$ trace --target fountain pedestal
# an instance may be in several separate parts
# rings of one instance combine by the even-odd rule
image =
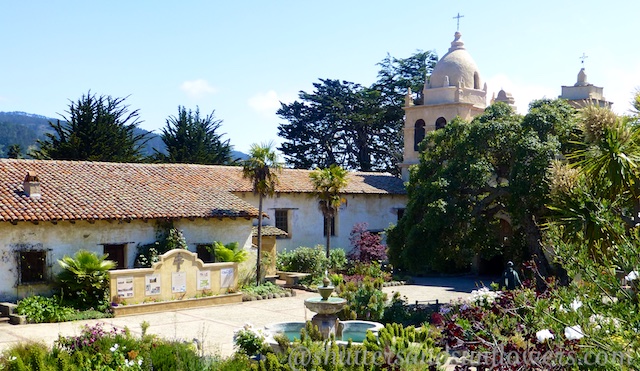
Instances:
[[[337,297],[332,297],[330,296],[334,289],[334,287],[329,285],[329,281],[326,276],[323,280],[324,286],[318,288],[318,289],[322,297],[318,297],[306,299],[304,303],[306,308],[315,313],[317,313],[312,319],[312,325],[317,326],[324,339],[328,339],[331,335],[335,336],[339,321],[336,313],[343,309],[346,304],[346,299]]]

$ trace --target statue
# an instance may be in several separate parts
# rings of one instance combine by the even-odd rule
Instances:
[[[518,273],[513,268],[514,265],[512,261],[507,262],[507,267],[503,273],[502,277],[502,281],[503,286],[509,290],[513,290],[520,287],[522,284],[519,277]]]

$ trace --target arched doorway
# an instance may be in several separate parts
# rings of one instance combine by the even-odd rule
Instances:
[[[414,128],[414,151],[419,151],[419,145],[425,137],[426,133],[425,126],[425,121],[421,119],[420,119],[416,121]]]

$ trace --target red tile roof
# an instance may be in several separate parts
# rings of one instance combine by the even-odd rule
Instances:
[[[345,194],[406,194],[406,189],[403,180],[388,173],[358,172],[349,172],[347,177],[348,181],[347,186],[344,191]],[[276,193],[312,193],[314,189],[309,177],[312,170],[292,169],[282,169],[278,175],[279,183]],[[228,179],[236,179],[232,182],[230,190],[236,192],[253,192],[251,181],[242,178],[242,167],[216,166],[217,170]]]
[[[288,233],[274,226],[267,225],[263,225],[261,230],[262,236],[284,236],[288,235]],[[258,227],[253,225],[252,230],[252,237],[257,237],[258,235]]]
[[[252,192],[251,181],[242,178],[242,167],[177,164],[144,164],[0,159],[0,221],[113,220],[150,219],[163,218],[256,217],[259,210],[229,192]],[[350,172],[345,194],[406,194],[402,180],[389,174],[356,172]],[[312,193],[313,188],[309,180],[309,170],[283,169],[279,175],[280,183],[276,192],[289,193]],[[40,181],[42,195],[40,199],[29,198],[23,191],[23,181],[28,172],[37,174]]]
[[[229,192],[227,181],[207,166],[190,165],[139,164],[58,161],[16,160],[1,159],[0,164],[0,221],[112,220],[151,219],[162,218],[255,217],[259,214],[256,208]],[[23,191],[23,181],[28,171],[37,174],[41,187],[41,199],[30,199]]]

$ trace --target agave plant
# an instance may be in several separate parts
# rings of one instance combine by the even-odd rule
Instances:
[[[109,282],[108,271],[116,266],[115,262],[110,260],[106,260],[107,255],[99,256],[92,252],[85,250],[80,250],[72,257],[65,255],[58,263],[63,270],[57,276],[57,280],[64,299],[78,309],[98,308],[104,306],[105,301],[108,301],[108,292]]]

